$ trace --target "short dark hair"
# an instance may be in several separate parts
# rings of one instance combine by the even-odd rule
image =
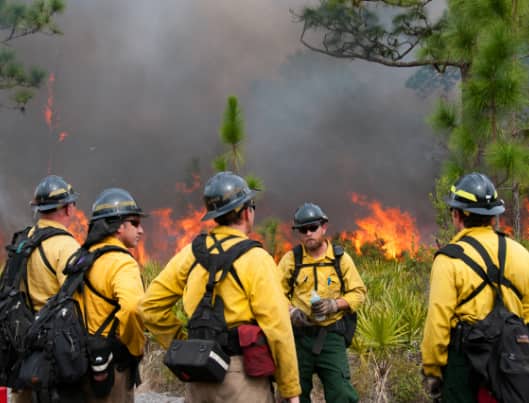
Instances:
[[[465,228],[482,227],[491,225],[491,221],[496,216],[490,216],[480,215],[472,213],[466,212],[460,209],[454,209],[459,212],[459,213],[462,218],[463,224]]]
[[[237,211],[233,210],[219,217],[216,217],[214,220],[217,224],[227,226],[239,223],[241,219],[243,211],[248,208],[252,205],[252,201],[251,200],[247,202],[246,202],[241,209]]]

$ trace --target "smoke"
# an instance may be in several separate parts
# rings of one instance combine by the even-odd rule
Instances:
[[[261,218],[269,214],[288,221],[298,204],[310,200],[320,203],[329,216],[334,230],[352,229],[355,216],[361,214],[349,201],[349,192],[357,192],[412,213],[421,228],[433,228],[433,213],[428,199],[439,164],[439,150],[424,118],[432,107],[403,84],[413,71],[383,68],[366,63],[338,60],[306,51],[298,41],[301,25],[293,23],[289,9],[299,9],[306,0],[165,2],[96,1],[68,2],[66,14],[58,19],[64,37],[32,36],[15,42],[19,57],[55,73],[54,96],[56,117],[52,131],[45,125],[42,109],[47,97],[45,88],[39,91],[25,115],[0,109],[2,132],[0,150],[3,168],[0,183],[0,225],[9,229],[25,225],[31,214],[27,205],[36,183],[50,171],[65,177],[81,195],[79,205],[87,214],[96,195],[106,187],[117,186],[127,188],[146,210],[169,206],[183,213],[188,202],[199,203],[200,194],[191,199],[178,192],[177,182],[192,181],[191,173],[198,170],[205,179],[212,173],[210,162],[221,150],[218,131],[227,95],[239,95],[248,133],[245,170],[263,178],[267,189],[259,203]],[[58,140],[60,131],[69,133],[62,143]]]

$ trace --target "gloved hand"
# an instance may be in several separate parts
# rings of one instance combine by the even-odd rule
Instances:
[[[331,298],[324,298],[312,304],[312,313],[314,316],[327,315],[334,313],[338,311],[338,304],[336,300]]]
[[[425,391],[429,397],[433,400],[435,400],[441,398],[442,385],[442,381],[440,378],[432,376],[425,376],[423,380],[423,386]]]
[[[292,324],[295,327],[309,326],[312,325],[312,324],[306,314],[300,309],[296,307],[294,307],[290,309],[290,316]]]

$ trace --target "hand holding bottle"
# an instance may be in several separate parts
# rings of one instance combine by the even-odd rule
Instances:
[[[318,306],[318,304],[321,300],[321,298],[316,291],[317,290],[312,290],[311,292],[311,296],[310,300],[311,304],[312,316],[313,320],[319,322],[320,322],[326,319],[325,314],[317,313],[315,311],[315,306]]]

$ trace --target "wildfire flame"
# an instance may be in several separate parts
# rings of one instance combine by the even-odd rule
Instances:
[[[48,95],[46,104],[44,108],[44,116],[46,123],[51,131],[53,128],[54,103],[53,92],[53,87],[55,80],[55,76],[52,72],[48,79],[47,83],[47,87]]]
[[[145,238],[141,238],[139,242],[135,249],[131,251],[136,259],[140,264],[142,266],[144,266],[147,261],[149,260],[147,254],[145,250]]]
[[[409,213],[400,211],[398,208],[389,208],[383,209],[381,203],[375,200],[370,202],[366,197],[352,192],[351,199],[353,203],[369,209],[371,215],[355,221],[359,229],[351,233],[343,232],[341,235],[342,239],[347,239],[352,242],[358,254],[361,254],[361,246],[367,243],[381,242],[381,248],[384,252],[386,258],[394,259],[401,255],[405,250],[414,255],[417,251],[420,239],[419,233],[415,225],[415,220]]]
[[[70,223],[67,227],[68,230],[81,245],[86,238],[87,233],[88,229],[88,220],[85,215],[83,211],[77,208],[75,212],[75,217]]]
[[[188,212],[184,217],[173,219],[173,210],[170,208],[162,208],[152,211],[149,218],[151,222],[149,226],[151,229],[149,247],[149,252],[156,257],[160,257],[170,252],[176,252],[192,241],[194,237],[202,231],[209,230],[214,226],[214,222],[202,222],[201,219],[205,213],[205,209],[195,209],[190,205],[188,205]]]
[[[44,107],[44,118],[49,130],[50,134],[53,134],[54,130],[58,128],[59,124],[58,123],[58,115],[55,108],[54,91],[54,85],[56,79],[54,73],[50,73],[47,83],[47,92],[48,94],[46,103]],[[58,132],[58,142],[64,142],[69,135],[69,133],[65,131]]]
[[[59,134],[59,142],[63,142],[69,134],[66,132],[64,131]]]
[[[355,220],[358,230],[351,232],[345,231],[340,234],[341,238],[352,243],[358,254],[362,254],[362,246],[368,243],[374,243],[378,245],[388,259],[394,259],[407,252],[413,255],[417,252],[420,240],[419,232],[416,227],[414,218],[408,213],[394,207],[386,208],[378,201],[369,199],[365,196],[351,193],[351,202],[367,209],[370,215]],[[150,212],[150,217],[144,221],[145,235],[140,241],[138,245],[132,252],[141,265],[152,259],[162,262],[169,258],[188,244],[201,232],[208,231],[216,225],[213,221],[200,221],[205,213],[205,208],[195,208],[192,204],[188,204],[185,214],[179,216],[170,208],[160,208]],[[296,241],[289,224],[285,222],[273,222],[269,225],[265,224],[259,229],[259,233],[251,233],[250,237],[261,241],[277,261],[288,251],[292,248]],[[77,209],[75,219],[67,228],[81,244],[85,241],[88,227],[88,220],[83,211]],[[179,192],[185,194],[195,192],[200,186],[200,175],[192,175],[193,181],[191,185],[177,183],[176,188]],[[47,104],[47,110],[52,110],[53,102],[52,97]],[[6,243],[0,232],[0,246]],[[529,201],[525,200],[525,207],[529,212]],[[52,84],[54,79],[53,74],[50,78]]]

